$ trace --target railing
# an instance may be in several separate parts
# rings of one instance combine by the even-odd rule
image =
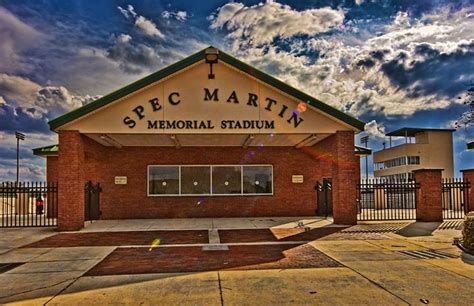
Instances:
[[[57,226],[58,200],[58,188],[57,183],[47,182],[2,182],[0,185],[0,227],[32,227]]]
[[[376,179],[369,179],[363,180],[357,185],[358,194],[357,205],[358,212],[357,219],[361,221],[376,220],[416,220],[416,192],[420,185],[414,181],[398,180]]]
[[[470,209],[474,209],[469,207],[469,191],[470,183],[460,178],[445,178],[442,182],[442,199],[443,215],[443,219],[460,219],[464,217],[470,210]]]

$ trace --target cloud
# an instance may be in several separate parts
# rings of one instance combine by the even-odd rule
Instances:
[[[138,17],[135,22],[135,25],[140,29],[147,35],[156,37],[163,38],[165,37],[163,33],[159,30],[153,22],[149,20],[142,16],[138,16]]]
[[[228,32],[227,37],[235,41],[234,49],[244,48],[248,46],[259,46],[273,42],[277,37],[288,38],[298,34],[314,35],[342,25],[344,18],[344,13],[340,10],[335,10],[329,7],[325,7],[316,9],[308,9],[301,11],[294,10],[290,6],[267,0],[267,2],[252,6],[245,6],[244,4],[235,2],[228,3],[218,9],[216,13],[210,16],[211,28],[216,29],[224,29]]]
[[[179,21],[183,22],[187,20],[188,15],[186,11],[179,11],[175,12],[164,10],[161,15],[164,19],[169,19],[173,18]]]
[[[157,37],[163,39],[165,36],[158,28],[154,22],[136,13],[132,5],[128,5],[126,10],[122,7],[118,6],[119,11],[128,19],[134,19],[134,25],[144,33],[148,36],[153,37]]]
[[[414,18],[405,13],[399,13],[393,17],[392,21],[378,27],[381,31],[375,32],[360,25],[356,29],[348,23],[340,27],[338,32],[322,36],[318,35],[308,38],[295,36],[286,41],[266,39],[262,41],[260,34],[244,23],[237,31],[235,21],[230,25],[224,21],[249,9],[238,3],[233,3],[219,11],[218,15],[211,20],[211,26],[224,24],[229,48],[246,61],[337,108],[359,116],[409,116],[421,110],[445,109],[458,102],[457,95],[464,89],[463,84],[474,78],[474,55],[473,51],[474,15],[469,13],[471,9],[466,7],[456,11],[445,8],[433,13]],[[244,39],[235,33],[246,33]],[[246,23],[253,24],[254,19],[249,19]],[[268,2],[256,8],[268,5]],[[284,10],[294,11],[289,7]],[[272,31],[279,32],[278,27]],[[255,44],[256,40],[262,44]]]
[[[45,86],[41,86],[28,79],[4,74],[0,74],[0,92],[3,94],[0,97],[0,130],[7,132],[12,132],[19,130],[38,132],[45,133],[49,132],[47,121],[81,106],[99,97],[97,96],[82,96],[74,95],[64,87]]]
[[[18,69],[26,69],[29,65],[25,60],[21,58],[20,54],[29,49],[35,47],[44,39],[45,35],[41,33],[29,25],[19,19],[6,9],[0,7],[0,31],[1,35],[0,44],[0,71],[7,72],[12,72]]]
[[[159,67],[171,62],[178,60],[182,55],[178,52],[174,52],[170,49],[165,48],[161,46],[150,47],[150,46],[140,43],[134,44],[130,35],[125,34],[121,34],[115,38],[115,44],[107,50],[107,57],[119,63],[120,67],[126,72],[132,74],[141,73],[145,71],[154,71]]]
[[[379,123],[375,120],[372,120],[365,125],[365,129],[364,131],[366,135],[368,135],[370,140],[374,140],[378,141],[382,140],[383,141],[385,137],[385,127],[383,124]]]

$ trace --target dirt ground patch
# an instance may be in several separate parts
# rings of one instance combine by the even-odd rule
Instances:
[[[28,248],[63,247],[96,246],[117,246],[140,245],[151,245],[152,241],[156,239],[160,239],[160,245],[179,244],[203,244],[208,243],[208,230],[182,230],[178,231],[135,231],[113,232],[68,233],[61,233],[41,240],[23,247]]]
[[[197,272],[223,270],[251,270],[274,269],[309,268],[336,267],[343,266],[312,246],[306,245],[246,245],[244,246],[230,246],[228,251],[203,251],[201,247],[162,247],[156,248],[151,251],[147,248],[118,248],[110,254],[102,261],[85,274],[89,276],[129,274],[158,273]]]

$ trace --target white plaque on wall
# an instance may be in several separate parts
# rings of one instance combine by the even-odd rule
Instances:
[[[126,185],[127,183],[127,176],[115,176],[115,184],[120,185]]]
[[[292,175],[292,183],[303,183],[304,177],[303,179],[303,175]]]

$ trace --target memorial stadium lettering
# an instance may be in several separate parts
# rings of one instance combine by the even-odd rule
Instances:
[[[156,97],[149,100],[148,103],[141,104],[132,109],[130,115],[123,118],[123,123],[130,128],[134,128],[138,122],[143,120],[147,122],[147,129],[215,129],[215,123],[210,120],[152,120],[147,117],[148,112],[158,112],[162,110],[163,106],[161,101]],[[261,102],[256,94],[252,93],[245,94],[245,99],[237,94],[236,91],[232,91],[224,103],[233,103],[235,104],[244,103],[250,107],[259,107],[260,103],[264,106],[264,110],[270,112],[275,112],[280,118],[296,128],[305,120],[299,116],[297,112],[292,111],[289,106],[268,97],[265,98],[264,102]],[[220,120],[219,125],[220,129],[274,129],[275,125],[274,120]],[[219,103],[219,89],[213,89],[203,88],[203,103]],[[168,103],[173,107],[182,103],[179,92],[172,92],[167,97]]]

